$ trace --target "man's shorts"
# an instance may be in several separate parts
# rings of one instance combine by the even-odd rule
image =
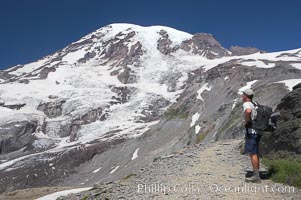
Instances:
[[[261,136],[262,135],[256,134],[251,134],[247,132],[246,134],[245,141],[245,150],[244,148],[245,154],[258,154],[259,152],[259,143]]]

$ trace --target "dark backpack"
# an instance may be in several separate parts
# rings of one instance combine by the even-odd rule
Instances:
[[[277,121],[280,115],[280,113],[274,113],[271,107],[262,105],[258,104],[260,103],[254,102],[252,101],[253,104],[257,112],[256,118],[251,122],[251,127],[254,129],[264,131],[273,131],[276,129],[277,125]]]

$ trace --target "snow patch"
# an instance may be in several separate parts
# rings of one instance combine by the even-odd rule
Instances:
[[[70,64],[72,64],[76,63],[79,59],[84,57],[86,53],[87,53],[85,49],[81,49],[77,50],[78,51],[68,53],[67,55],[62,58],[62,61],[64,61]]]
[[[204,100],[201,95],[205,90],[210,91],[212,87],[210,87],[212,86],[208,87],[208,83],[205,83],[197,92],[198,94],[197,99],[200,99],[201,101],[205,101]]]
[[[96,173],[100,171],[102,167],[100,167],[96,169],[91,173]]]
[[[255,61],[244,61],[240,63],[247,66],[254,66],[260,68],[271,68],[275,67],[275,63],[270,63],[266,64],[262,61],[258,61],[259,60]]]
[[[192,120],[190,124],[190,127],[194,126],[196,121],[199,119],[200,115],[198,112],[196,113],[192,116]]]
[[[214,55],[218,55],[218,53],[212,51],[210,52]]]
[[[81,188],[66,190],[53,193],[36,199],[37,200],[52,200],[56,199],[61,196],[66,196],[70,194],[74,194],[78,193],[92,189],[92,187],[88,187],[86,188]]]
[[[237,98],[233,100],[232,111],[234,109],[238,102],[238,98]]]
[[[110,171],[110,174],[113,174],[119,167],[119,165],[115,167],[115,168]]]
[[[215,137],[217,133],[217,131],[211,136],[214,137]]]
[[[131,160],[133,160],[137,158],[138,156],[138,152],[139,148],[137,148],[134,152],[132,157]]]
[[[287,86],[290,91],[292,91],[294,86],[301,82],[301,79],[290,79],[281,81],[277,82],[274,83],[283,83]]]
[[[198,134],[201,128],[199,125],[196,125],[195,128],[195,134]]]

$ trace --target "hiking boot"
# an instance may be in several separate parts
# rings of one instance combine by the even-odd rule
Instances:
[[[254,175],[250,177],[246,177],[245,180],[246,182],[259,183],[261,182],[261,180],[259,176],[254,176]]]

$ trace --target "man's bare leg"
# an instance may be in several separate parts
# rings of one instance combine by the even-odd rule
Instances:
[[[257,170],[258,172],[259,168],[259,156],[256,154],[250,154],[251,161],[253,169],[253,171]]]
[[[250,182],[260,182],[259,169],[259,158],[258,154],[250,154],[251,163],[253,168],[253,176],[245,179],[247,180],[245,181]]]

